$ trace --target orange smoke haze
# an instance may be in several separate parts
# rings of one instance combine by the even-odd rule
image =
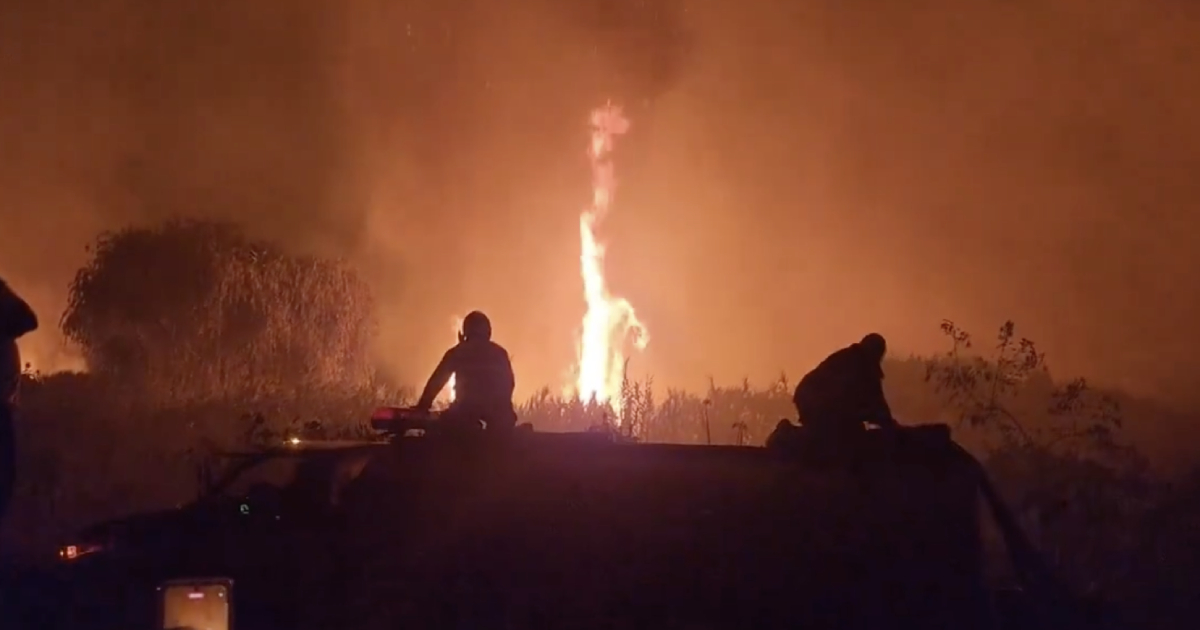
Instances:
[[[589,205],[588,111],[611,98],[635,124],[612,154],[621,174],[620,208],[603,219],[604,282],[635,306],[655,342],[630,362],[635,376],[650,373],[661,384],[700,389],[708,379],[768,381],[784,369],[795,376],[836,347],[878,329],[900,354],[943,349],[937,324],[947,316],[983,337],[1007,317],[1043,346],[1055,370],[1198,406],[1200,293],[1190,290],[1200,254],[1193,242],[1200,231],[1200,4],[1122,0],[958,3],[946,0],[864,5],[836,1],[715,3],[533,0],[211,2],[9,0],[0,21],[0,273],[41,312],[44,328],[21,346],[44,367],[72,367],[54,332],[72,274],[86,259],[85,246],[100,230],[182,214],[241,220],[254,232],[300,250],[349,255],[372,284],[381,307],[380,362],[401,381],[420,384],[447,345],[446,317],[478,307],[488,313],[518,372],[518,396],[576,381],[584,374],[564,373],[587,354],[574,346],[587,305],[581,298],[579,208]]]

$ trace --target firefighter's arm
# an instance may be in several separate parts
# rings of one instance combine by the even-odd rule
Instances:
[[[897,425],[886,399],[882,384],[882,379],[873,380],[872,386],[871,397],[874,403],[871,422],[883,428],[891,428]]]
[[[502,373],[504,379],[503,386],[509,398],[511,399],[515,390],[515,373],[510,358],[506,354],[504,364],[504,368]]]
[[[416,406],[417,409],[424,410],[430,409],[435,398],[440,393],[456,370],[454,358],[454,350],[450,349],[443,357],[430,377]]]

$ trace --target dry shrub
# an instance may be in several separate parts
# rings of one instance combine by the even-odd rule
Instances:
[[[707,394],[701,395],[678,389],[668,389],[661,401],[655,396],[652,377],[641,381],[623,380],[619,415],[608,405],[581,402],[573,396],[555,396],[549,388],[543,388],[517,409],[521,419],[544,431],[584,431],[606,426],[627,437],[647,442],[698,444],[762,444],[780,418],[794,415],[790,388],[785,375],[767,388],[754,388],[747,380],[737,387],[723,387],[711,382]]]
[[[360,387],[370,379],[369,346],[374,331],[373,304],[367,285],[344,262],[288,254],[269,243],[250,241],[234,225],[191,221],[173,221],[154,228],[130,228],[102,234],[91,248],[92,260],[75,276],[61,325],[66,337],[80,346],[93,373],[108,377],[142,402],[162,405],[215,400],[251,401],[314,389]]]

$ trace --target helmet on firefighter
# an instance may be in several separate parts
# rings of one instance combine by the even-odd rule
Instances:
[[[870,333],[863,337],[859,344],[862,347],[867,351],[870,356],[880,361],[883,359],[887,351],[886,339],[880,333]]]
[[[486,341],[490,340],[492,333],[492,327],[489,319],[485,314],[480,311],[471,311],[463,320],[461,333],[463,340],[475,340]]]

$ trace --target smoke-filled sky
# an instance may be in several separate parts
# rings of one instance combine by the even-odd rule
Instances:
[[[869,330],[881,330],[899,352],[941,350],[938,323],[950,317],[987,338],[1006,317],[1042,345],[1057,373],[1081,373],[1140,392],[1197,402],[1200,235],[1200,7],[1186,0],[911,0],[901,3],[678,0],[178,0],[8,0],[0,21],[0,272],[42,312],[46,330],[24,344],[34,359],[55,362],[53,328],[72,274],[86,259],[85,245],[102,229],[184,214],[239,219],[258,233],[294,246],[347,255],[362,265],[382,301],[387,362],[410,380],[420,379],[452,339],[452,315],[483,307],[514,357],[522,390],[565,382],[582,310],[577,213],[589,202],[587,110],[609,99],[624,104],[633,125],[614,156],[621,189],[602,231],[612,289],[631,300],[651,332],[650,346],[635,364],[660,382],[699,388],[706,378],[767,380],[784,368],[794,374]]]

